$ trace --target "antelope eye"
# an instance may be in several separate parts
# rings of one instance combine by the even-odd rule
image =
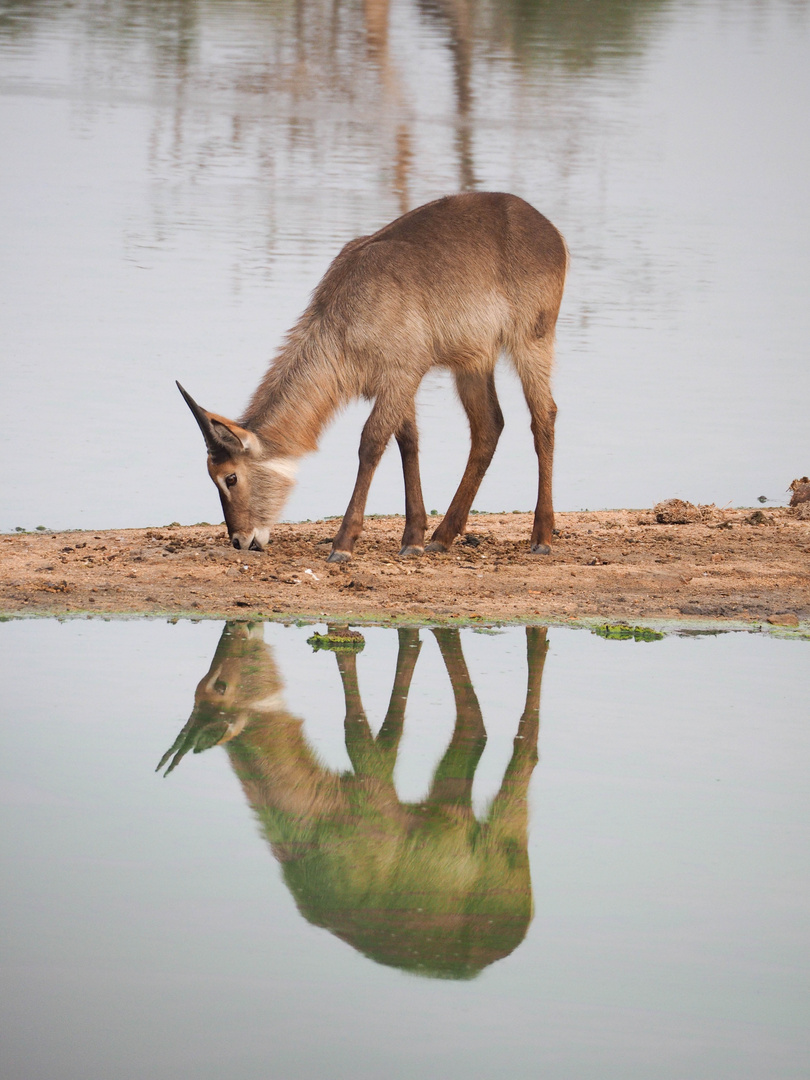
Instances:
[[[230,488],[234,486],[237,482],[237,474],[231,472],[225,479],[226,486]]]

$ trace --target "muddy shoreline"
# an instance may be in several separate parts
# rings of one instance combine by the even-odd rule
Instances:
[[[810,631],[810,521],[801,520],[788,508],[718,510],[708,507],[700,523],[660,525],[651,511],[629,510],[559,513],[552,555],[531,556],[527,542],[531,523],[529,514],[479,514],[471,516],[467,535],[448,553],[401,560],[397,555],[403,520],[396,516],[369,519],[351,563],[339,567],[326,562],[335,521],[280,524],[267,552],[236,552],[221,525],[170,526],[139,529],[0,535],[0,616],[135,615],[278,619],[292,617],[334,622],[493,622],[604,623],[772,627],[803,635]]]

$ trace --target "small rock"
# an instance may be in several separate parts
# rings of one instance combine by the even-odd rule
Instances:
[[[711,561],[714,563],[718,563],[723,561],[724,557],[722,553],[716,552],[711,555]]]
[[[790,506],[794,507],[804,503],[810,502],[810,479],[806,476],[792,481],[789,488],[793,493],[790,502]]]
[[[799,621],[796,613],[785,613],[775,614],[768,617],[766,621],[770,624],[778,626],[793,627],[798,627]]]
[[[773,525],[773,519],[760,510],[756,510],[746,519],[746,523],[752,525]]]

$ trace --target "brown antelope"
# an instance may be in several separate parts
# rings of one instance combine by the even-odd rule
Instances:
[[[304,737],[301,720],[286,711],[281,681],[261,624],[226,624],[211,667],[196,689],[194,711],[158,768],[172,758],[168,773],[190,749],[197,753],[222,742],[301,913],[379,963],[443,978],[469,978],[515,949],[524,938],[533,913],[528,847],[528,787],[536,761],[542,674],[547,649],[546,628],[527,627],[528,680],[525,705],[502,784],[483,822],[474,816],[471,799],[474,776],[487,739],[481,711],[463,655],[458,629],[433,630],[454,691],[456,721],[451,741],[435,771],[428,796],[415,804],[399,800],[393,778],[411,681],[421,646],[418,629],[401,629],[394,682],[385,719],[375,738],[359,697],[355,652],[336,652],[345,700],[345,742],[353,770],[340,774],[322,765]]]
[[[550,389],[555,327],[565,280],[568,253],[562,236],[546,218],[517,196],[498,193],[468,193],[444,198],[411,211],[372,235],[351,240],[334,259],[238,423],[203,409],[177,384],[202,430],[208,449],[208,470],[219,492],[231,541],[237,549],[263,549],[292,487],[298,458],[316,449],[321,430],[339,408],[358,396],[374,401],[359,445],[359,469],[354,490],[329,556],[331,562],[347,561],[361,532],[366,501],[374,471],[392,435],[399,443],[405,482],[405,521],[400,555],[423,553],[427,521],[419,474],[415,397],[424,375],[434,366],[450,368],[471,429],[471,448],[462,481],[426,550],[445,551],[465,528],[471,505],[495,450],[504,423],[495,390],[494,369],[501,350],[507,353],[519,376],[528,405],[539,468],[538,494],[530,549],[537,554],[549,553],[554,523],[551,482],[556,407]]]

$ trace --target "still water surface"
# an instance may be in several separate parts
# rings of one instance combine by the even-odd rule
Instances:
[[[810,1051],[810,949],[806,681],[806,644],[748,635],[638,643],[605,641],[583,631],[515,627],[493,635],[453,629],[365,629],[362,651],[314,651],[307,626],[78,621],[18,621],[2,626],[5,712],[0,767],[3,848],[1,1046],[2,1074],[24,1080],[165,1077],[313,1078],[444,1078],[804,1078]]]
[[[220,518],[216,496],[204,472],[200,437],[173,385],[176,377],[209,409],[236,415],[330,260],[347,239],[375,229],[407,208],[460,188],[512,190],[545,212],[568,237],[573,262],[559,328],[557,504],[563,509],[650,505],[665,496],[750,505],[760,494],[782,501],[789,480],[809,470],[810,221],[806,182],[810,171],[810,5],[804,0],[548,0],[542,3],[478,0],[0,0],[0,200],[3,240],[0,250],[0,528],[138,525]],[[342,513],[349,498],[363,406],[342,416],[306,465],[287,513],[292,519]],[[446,379],[434,377],[420,398],[427,506],[444,511],[466,458],[466,426]],[[524,404],[510,374],[499,382],[508,427],[477,503],[478,509],[527,509],[533,502],[533,454]],[[390,513],[403,504],[398,462],[389,453],[372,490],[369,510]]]

